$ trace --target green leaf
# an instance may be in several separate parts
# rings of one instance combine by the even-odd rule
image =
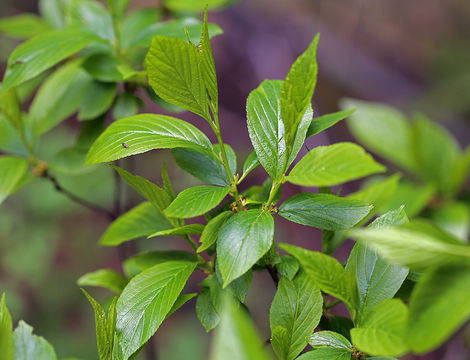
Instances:
[[[42,85],[39,89],[30,107],[29,122],[35,136],[39,136],[54,127],[77,111],[83,103],[83,99],[91,83],[91,78],[80,67],[80,62],[74,61],[61,67],[52,74]]]
[[[20,320],[13,334],[14,353],[13,358],[15,360],[57,360],[55,352],[52,346],[43,338],[32,334],[33,328],[21,320]]]
[[[397,263],[402,264],[416,270],[425,269],[430,266],[461,261],[468,261],[470,258],[470,247],[460,241],[452,235],[441,230],[431,223],[420,220],[416,220],[406,224],[389,228],[375,229],[363,229],[351,230],[351,235],[355,238],[366,243],[369,248],[374,250],[386,260],[392,263]]]
[[[245,273],[270,249],[273,242],[274,224],[274,218],[268,213],[259,209],[254,209],[235,214],[222,225],[219,232],[217,243],[218,265],[224,282],[223,287],[225,288],[229,283]]]
[[[279,209],[279,215],[293,222],[322,229],[331,230],[341,230],[351,228],[367,215],[373,207],[363,202],[326,194],[300,193],[290,198],[283,202]]]
[[[123,16],[130,1],[131,0],[106,0],[106,2],[111,13],[115,19],[119,21],[122,17]]]
[[[114,270],[110,269],[100,269],[93,272],[88,273],[82,276],[76,281],[79,286],[93,286],[102,287],[110,290],[117,293],[121,293],[128,281],[123,275]]]
[[[306,136],[307,138],[315,135],[331,127],[340,121],[348,117],[355,112],[355,108],[350,110],[346,110],[333,113],[326,114],[313,119],[308,129]]]
[[[255,151],[252,151],[248,156],[243,166],[243,176],[245,176],[253,170],[260,164],[259,160]]]
[[[297,360],[352,360],[351,352],[344,349],[328,348],[320,349],[308,352],[304,354],[297,358]]]
[[[297,58],[288,73],[281,89],[280,106],[281,117],[284,125],[286,142],[288,150],[286,151],[290,154],[298,127],[304,114],[311,105],[311,101],[316,84],[318,68],[316,60],[316,55],[319,38],[319,35],[317,34],[305,52]]]
[[[200,224],[189,224],[191,225],[186,225],[172,229],[164,230],[156,232],[148,236],[147,238],[150,238],[158,236],[182,236],[192,234],[201,234],[205,226],[206,225]]]
[[[93,80],[87,88],[83,98],[81,100],[80,110],[78,116],[78,120],[92,120],[105,113],[113,103],[116,93],[117,88],[115,83],[106,83]]]
[[[202,185],[186,189],[179,193],[175,200],[165,209],[164,214],[170,217],[181,218],[189,218],[198,216],[204,214],[215,207],[223,200],[230,190],[230,187],[222,187],[216,186]]]
[[[231,211],[224,211],[209,221],[202,232],[200,239],[200,245],[197,250],[198,253],[206,250],[215,243],[218,237],[219,231],[221,227],[233,214]]]
[[[7,69],[3,81],[3,88],[6,89],[10,87],[18,85],[33,78],[68,57],[79,51],[92,42],[100,40],[93,35],[85,31],[71,28],[72,29],[64,29],[48,32],[37,36],[23,43],[17,47],[9,57]]]
[[[403,282],[406,278],[409,272],[407,268],[399,265],[389,263],[382,259],[375,251],[360,243],[356,244],[351,252],[347,263],[346,270],[355,275],[359,298],[356,318],[355,323],[360,327],[365,320],[364,316],[377,304],[383,300],[393,297],[400,288]],[[375,220],[369,227],[376,229],[382,229],[387,226],[404,224],[408,221],[403,208],[398,210],[389,212]]]
[[[426,185],[418,184],[408,181],[400,181],[393,195],[385,202],[381,208],[381,211],[384,212],[398,208],[403,205],[407,215],[411,218],[419,214],[430,202],[435,194],[436,188],[430,184]]]
[[[247,100],[247,122],[250,138],[260,163],[271,177],[275,179],[280,177],[286,163],[286,146],[284,132],[284,127],[280,115],[279,103],[282,81],[276,80],[266,80],[261,83],[259,87],[250,93]]]
[[[180,12],[200,12],[206,8],[211,9],[220,7],[230,3],[232,0],[165,0],[164,3],[166,8],[170,9],[171,11]]]
[[[27,172],[28,168],[28,161],[23,158],[11,156],[0,156],[0,174],[2,174],[0,177],[0,204],[10,195],[14,193],[21,181]]]
[[[187,280],[195,268],[197,263],[183,261],[170,261],[153,266],[132,278],[119,298],[117,304],[117,312],[116,329],[125,359],[127,359],[141,347],[156,331],[163,321],[177,299]]]
[[[115,246],[127,241],[146,236],[158,231],[172,228],[171,225],[162,213],[149,202],[144,202],[130,210],[116,219],[107,229],[100,239],[99,244],[106,246]]]
[[[392,107],[382,104],[351,99],[346,99],[340,102],[343,109],[356,108],[356,111],[347,121],[348,126],[355,138],[370,150],[400,166],[410,171],[414,171],[416,166],[412,155],[411,132],[410,125],[404,115]]]
[[[23,142],[22,141],[17,129],[14,126],[10,120],[6,118],[4,114],[0,113],[0,150],[11,153],[21,154],[25,156],[27,155],[27,151]]]
[[[463,242],[467,242],[470,231],[470,210],[469,206],[462,202],[450,202],[432,211],[432,219],[438,226],[462,240]]]
[[[198,47],[200,53],[202,58],[201,60],[200,67],[206,89],[214,108],[214,111],[218,113],[218,92],[217,79],[215,65],[210,42],[209,32],[207,20],[207,8],[204,14],[204,20],[202,32],[200,41]]]
[[[192,125],[184,121],[169,116],[150,114],[140,114],[119,120],[110,125],[100,136],[95,142],[90,149],[86,160],[88,164],[112,161],[124,157],[145,152],[154,149],[183,147],[212,150],[212,146],[209,140],[202,132]]]
[[[52,27],[46,22],[35,14],[24,13],[17,15],[0,19],[0,33],[2,33],[15,38],[23,39],[27,39],[48,31],[52,30]]]
[[[280,247],[295,257],[299,262],[302,268],[316,283],[321,290],[333,296],[346,303],[349,309],[354,309],[355,299],[355,293],[353,289],[351,278],[340,263],[334,258],[324,254],[307,250],[302,248],[286,244],[280,244]]]
[[[404,354],[408,351],[408,347],[405,342],[406,340],[406,333],[408,322],[408,309],[400,299],[387,299],[378,304],[365,316],[365,320],[360,328],[355,328],[351,330],[351,336],[352,342],[358,349],[371,355],[380,356],[399,356]]]
[[[272,358],[266,352],[262,341],[254,326],[253,322],[245,312],[239,307],[230,298],[226,297],[224,302],[223,311],[221,315],[221,321],[216,331],[210,360],[226,360],[229,354],[231,360],[267,360]]]
[[[191,293],[189,294],[180,294],[176,300],[172,307],[166,316],[166,318],[167,318],[177,311],[180,308],[187,302],[196,296],[197,296],[197,293]]]
[[[432,182],[442,194],[452,193],[455,189],[453,187],[453,174],[458,166],[460,151],[459,146],[455,139],[443,128],[437,124],[432,122],[423,115],[420,115],[415,118],[413,125],[413,143],[417,166],[419,170],[419,175],[425,179]]]
[[[230,184],[225,168],[219,157],[215,155],[218,154],[220,150],[220,145],[213,145],[214,153],[210,153],[204,150],[176,148],[171,151],[179,167],[202,181],[212,184],[224,186]],[[234,151],[229,145],[225,145],[225,149],[232,175],[236,173],[236,156]]]
[[[130,12],[125,16],[120,25],[120,42],[121,48],[126,49],[131,45],[132,45],[138,34],[142,32],[145,29],[154,24],[162,24],[158,21],[161,16],[161,12],[159,10],[152,8],[141,8]],[[148,40],[147,47],[149,46],[151,41],[151,36]]]
[[[223,290],[222,288],[223,280],[220,270],[219,264],[220,263],[216,262],[216,275],[218,286],[221,290],[225,291],[233,295],[240,303],[244,303],[249,288],[252,280],[253,274],[252,270],[247,271],[246,273],[234,280]]]
[[[342,349],[346,350],[351,351],[352,345],[344,336],[335,332],[331,331],[320,331],[311,335],[309,339],[309,344],[314,348],[333,348]]]
[[[276,263],[276,268],[280,274],[290,280],[293,280],[294,276],[296,275],[298,271],[300,266],[299,263],[293,256],[289,255],[282,255],[280,261],[277,265]]]
[[[23,133],[23,126],[21,108],[20,100],[19,99],[16,88],[10,88],[6,90],[0,91],[0,110],[5,116],[13,125],[19,133]]]
[[[316,285],[312,278],[304,273],[299,273],[292,281],[285,277],[281,277],[278,288],[270,308],[270,325],[272,336],[271,342],[275,351],[279,358],[288,360],[295,359],[299,354],[307,345],[307,337],[312,333],[319,323],[323,310],[323,298],[319,289]],[[279,343],[274,336],[274,330],[280,326],[287,330],[286,334],[282,337],[286,340]]]
[[[64,15],[62,9],[62,5],[60,0],[39,0],[38,2],[39,12],[42,17],[55,28],[62,28],[63,26],[64,18],[63,20]]]
[[[0,357],[5,360],[13,360],[13,350],[12,327],[12,319],[6,304],[6,296],[3,292],[0,304]]]
[[[111,83],[123,81],[123,75],[119,72],[118,67],[126,63],[120,58],[113,54],[109,52],[99,52],[91,55],[92,56],[87,57],[83,64],[83,68],[96,80],[103,82],[111,82]]]
[[[141,99],[137,97],[130,92],[129,91],[125,91],[118,96],[113,107],[112,112],[112,116],[114,120],[118,120],[133,116],[138,113],[141,106]]]
[[[450,264],[431,269],[425,272],[418,282],[412,293],[410,303],[410,314],[408,331],[406,337],[411,348],[415,353],[423,354],[438,347],[468,320],[470,316],[470,298],[467,293],[470,288],[470,266],[466,265]]]
[[[151,46],[145,60],[150,85],[159,96],[166,101],[198,114],[210,122],[211,118],[208,109],[208,100],[203,75],[200,68],[201,59],[199,51],[195,45],[186,43],[184,40],[156,35],[153,38]]]
[[[163,163],[162,166],[162,171],[161,171],[163,186],[164,184],[164,189],[168,194],[173,201],[175,197],[176,199],[176,195],[175,193],[169,177],[165,163]]]
[[[358,145],[351,143],[345,142],[327,146],[319,146],[312,150],[303,157],[292,170],[287,178],[288,181],[297,185],[308,186],[332,186],[340,184],[369,175],[385,171],[384,167],[378,163]]]
[[[132,258],[134,261],[137,268],[143,271],[152,267],[159,264],[171,261],[176,261],[197,262],[197,258],[194,254],[184,251],[152,251],[150,252],[145,252],[137,255]]]
[[[84,290],[82,288],[82,291],[85,295],[92,306],[94,310],[95,317],[96,335],[98,352],[100,360],[107,360],[111,358],[111,356],[114,333],[110,334],[109,332],[109,328],[105,312],[100,304]]]
[[[144,178],[136,175],[134,175],[129,172],[114,165],[111,165],[118,173],[123,180],[136,191],[154,205],[158,210],[163,210],[170,204],[172,200],[168,194],[164,189]]]
[[[213,305],[210,294],[210,289],[205,286],[198,296],[196,303],[196,312],[197,316],[205,330],[208,332],[216,327],[220,321],[220,318]]]

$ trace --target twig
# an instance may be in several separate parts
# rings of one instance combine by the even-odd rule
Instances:
[[[266,268],[274,283],[276,288],[278,287],[279,279],[279,274],[277,270],[275,265],[266,265]]]

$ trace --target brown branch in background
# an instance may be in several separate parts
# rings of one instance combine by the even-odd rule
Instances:
[[[277,270],[275,265],[266,265],[266,268],[274,283],[276,288],[278,287],[279,279],[279,274]]]

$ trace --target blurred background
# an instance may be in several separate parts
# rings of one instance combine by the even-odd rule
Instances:
[[[219,24],[225,33],[213,39],[212,44],[218,74],[223,138],[238,152],[240,167],[251,149],[245,118],[245,108],[247,95],[265,78],[283,79],[295,59],[308,45],[317,31],[321,33],[318,55],[319,77],[314,97],[315,116],[338,110],[338,101],[345,96],[388,103],[408,114],[422,112],[448,129],[458,140],[462,148],[470,143],[470,2],[466,0],[240,0],[229,7],[210,12],[209,21]],[[116,249],[97,246],[97,241],[109,223],[106,217],[75,204],[54,189],[48,181],[38,179],[0,206],[0,292],[5,292],[14,320],[24,319],[53,344],[60,358],[96,359],[94,320],[91,308],[76,284],[76,280],[85,273],[104,267],[120,270],[120,255]],[[194,298],[162,325],[152,342],[158,359],[206,359],[210,338],[196,319]],[[63,186],[83,197],[110,209],[116,206],[114,174],[104,164],[91,174],[59,177]],[[177,191],[200,182],[179,170],[168,150],[142,154],[121,165],[129,170],[159,182],[161,165],[166,163]],[[264,338],[269,339],[268,306],[276,290],[267,273],[255,273],[247,303]],[[321,250],[321,232],[278,219],[276,241],[287,241],[312,249]],[[70,133],[78,130],[77,121],[72,118],[51,132],[44,143],[44,153],[54,154],[71,143]],[[462,330],[448,344],[428,355],[406,359],[467,359],[469,354],[463,348],[465,335]],[[353,139],[344,122],[308,140],[309,147]],[[28,12],[37,13],[37,2],[33,0],[1,0],[0,17]],[[174,237],[137,241],[137,250],[187,248],[184,240]],[[2,72],[9,54],[18,43],[10,38],[0,35],[0,57]],[[130,189],[124,187],[119,206],[125,211],[141,201]],[[266,173],[259,167],[248,179],[246,186],[263,183]],[[347,241],[335,252],[340,261],[345,261],[353,243]],[[155,0],[131,0],[130,8],[155,7]],[[190,114],[184,113],[179,116],[207,131],[207,126]],[[198,291],[198,275],[193,275],[187,291]],[[144,112],[165,112],[149,101]],[[286,185],[282,198],[298,191],[298,187]],[[92,289],[92,294],[101,300],[106,299],[108,292]],[[358,184],[352,183],[343,188],[345,194],[357,189]]]

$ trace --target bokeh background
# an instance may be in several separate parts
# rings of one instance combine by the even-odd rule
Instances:
[[[316,116],[337,110],[339,100],[346,96],[389,103],[408,114],[423,112],[449,129],[463,147],[470,144],[470,1],[463,0],[240,0],[230,7],[211,12],[208,19],[220,25],[226,33],[212,41],[218,75],[223,138],[238,152],[240,166],[251,149],[245,119],[245,105],[248,94],[265,78],[283,79],[292,63],[308,45],[315,33],[321,32],[321,39],[318,51],[319,77],[314,97],[314,108]],[[24,319],[53,344],[60,358],[97,359],[92,310],[75,281],[84,273],[104,267],[120,270],[120,255],[116,249],[97,246],[97,241],[108,224],[106,217],[75,204],[54,190],[49,182],[38,179],[5,202],[0,209],[0,292],[8,293],[8,304],[15,320]],[[194,298],[162,325],[152,342],[153,349],[147,351],[156,359],[206,359],[210,340],[196,318]],[[77,194],[110,209],[118,205],[126,211],[141,200],[129,189],[124,187],[119,204],[115,201],[116,186],[112,170],[103,165],[91,175],[59,177],[63,185]],[[177,191],[200,182],[177,169],[169,151],[157,151],[138,156],[122,164],[127,169],[159,182],[161,165],[166,162]],[[247,300],[261,334],[269,339],[268,306],[276,290],[267,273],[256,273]],[[318,251],[321,247],[320,232],[278,219],[276,241],[288,241]],[[52,155],[72,142],[70,134],[78,130],[77,121],[72,118],[48,134],[43,151]],[[429,355],[406,359],[467,360],[469,355],[463,346],[465,335],[461,330],[450,342]],[[309,147],[352,139],[345,124],[341,123],[307,141]],[[1,0],[0,17],[27,12],[37,13],[37,0]],[[186,248],[184,240],[174,237],[138,241],[135,246],[138,250]],[[9,54],[18,42],[0,35],[0,58],[2,70]],[[261,184],[266,175],[261,168],[249,177],[246,185]],[[340,261],[345,261],[352,243],[348,241],[335,252]],[[155,6],[156,0],[131,0],[131,8]],[[179,115],[206,131],[208,127],[189,113]],[[198,291],[198,275],[191,278],[188,290]],[[145,112],[165,112],[149,101]],[[282,196],[286,197],[300,188],[287,185]],[[102,301],[109,293],[93,289],[92,293]],[[359,184],[353,183],[344,187],[344,194],[355,190]]]

